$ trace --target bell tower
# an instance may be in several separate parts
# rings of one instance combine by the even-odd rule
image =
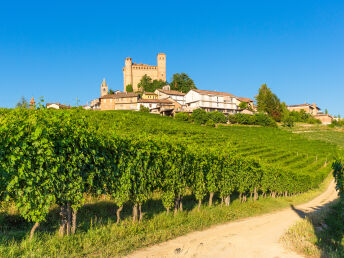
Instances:
[[[103,97],[103,96],[108,94],[108,86],[106,85],[105,78],[104,78],[101,85],[101,97]]]

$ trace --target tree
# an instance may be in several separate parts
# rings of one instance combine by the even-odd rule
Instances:
[[[18,107],[23,108],[27,108],[25,109],[29,108],[29,104],[25,98],[25,97],[22,96],[21,98],[16,105],[17,109]]]
[[[281,121],[282,113],[282,106],[278,97],[273,93],[272,92],[270,88],[268,88],[266,84],[264,84],[260,87],[258,95],[255,96],[257,104],[257,110],[261,112],[266,112],[267,114],[275,119],[275,121]]]
[[[173,78],[171,84],[170,82],[171,88],[172,90],[176,90],[186,93],[192,89],[197,89],[197,88],[194,82],[187,74],[183,73],[177,73],[173,75]]]
[[[243,110],[244,110],[248,108],[248,103],[244,102],[242,102],[239,104],[239,108]]]
[[[326,108],[325,110],[325,114],[328,114],[328,110]]]
[[[126,92],[133,92],[133,86],[130,84],[129,83],[126,87]]]
[[[208,113],[204,110],[200,108],[194,110],[191,116],[192,121],[196,123],[196,124],[200,124],[202,125],[206,123],[208,121],[209,117]]]
[[[140,91],[153,92],[157,89],[160,89],[167,84],[167,82],[160,80],[152,80],[149,76],[145,74],[141,79],[138,85],[138,87]]]
[[[108,94],[115,94],[114,90],[110,89],[108,90]]]

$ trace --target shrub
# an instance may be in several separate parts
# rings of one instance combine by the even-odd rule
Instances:
[[[200,109],[195,109],[192,114],[191,117],[192,121],[196,123],[197,124],[205,124],[208,120],[209,116],[207,112],[205,110],[198,108]]]
[[[211,127],[215,127],[215,122],[211,119],[209,119],[206,123],[205,125]]]
[[[287,115],[283,117],[282,121],[282,125],[285,127],[293,127],[294,125],[295,119],[294,117],[290,115]]]
[[[227,123],[227,117],[221,112],[217,111],[213,111],[213,112],[208,113],[209,119],[213,120],[214,123]]]
[[[188,113],[184,112],[180,112],[175,114],[175,119],[181,121],[189,121],[190,119],[190,115]]]
[[[149,113],[150,111],[148,107],[144,107],[143,105],[140,105],[140,112],[144,112]]]

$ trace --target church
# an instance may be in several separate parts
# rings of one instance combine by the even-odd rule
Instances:
[[[125,66],[123,67],[124,87],[124,92],[126,92],[127,85],[131,85],[134,92],[138,91],[138,85],[142,78],[145,74],[149,76],[153,80],[159,80],[166,81],[166,55],[163,53],[159,53],[157,56],[157,66],[152,65],[142,64],[143,63],[138,64],[132,62],[132,58],[128,57],[125,60]]]

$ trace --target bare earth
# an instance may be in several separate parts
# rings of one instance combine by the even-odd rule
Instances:
[[[331,182],[327,190],[323,193],[308,203],[286,209],[257,217],[253,217],[213,227],[204,231],[194,232],[154,246],[139,250],[129,255],[128,257],[246,257],[301,257],[301,256],[288,250],[285,250],[279,241],[281,237],[286,231],[292,225],[299,219],[302,212],[308,213],[318,209],[332,201],[338,197],[335,187],[335,183]]]

